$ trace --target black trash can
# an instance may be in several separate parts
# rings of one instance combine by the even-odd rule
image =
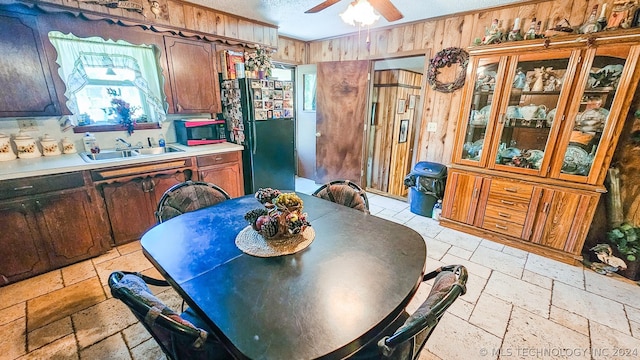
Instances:
[[[443,164],[431,162],[418,162],[414,167],[411,173],[406,176],[404,180],[404,185],[409,187],[409,193],[410,211],[415,214],[428,217],[432,217],[432,213],[433,207],[438,200],[443,198],[445,188],[447,173],[447,167]]]

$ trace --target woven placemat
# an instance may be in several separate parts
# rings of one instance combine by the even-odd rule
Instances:
[[[313,227],[309,226],[301,233],[286,238],[278,239],[266,239],[250,226],[246,226],[236,237],[235,242],[236,246],[245,253],[257,257],[273,257],[292,254],[302,250],[309,246],[315,237],[315,232]]]

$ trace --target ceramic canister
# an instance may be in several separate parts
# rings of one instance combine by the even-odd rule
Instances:
[[[41,139],[40,143],[42,148],[43,155],[46,156],[51,156],[60,155],[61,153],[57,140],[53,139],[49,134],[45,134]]]
[[[3,133],[0,133],[0,161],[4,161],[16,159],[16,155],[13,150],[12,147],[9,136]]]
[[[76,153],[77,151],[74,143],[71,141],[66,137],[62,140],[62,149],[63,153],[67,154]]]
[[[19,158],[34,158],[42,156],[37,146],[35,139],[21,130],[14,139],[16,146]]]

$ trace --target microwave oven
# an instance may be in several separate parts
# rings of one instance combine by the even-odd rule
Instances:
[[[225,120],[205,119],[190,119],[186,120],[175,120],[174,124],[178,143],[189,146],[219,143],[226,141],[226,131]]]

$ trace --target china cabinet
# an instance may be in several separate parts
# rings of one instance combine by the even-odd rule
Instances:
[[[525,41],[469,48],[470,64],[463,95],[463,106],[459,118],[452,161],[443,208],[443,224],[503,242],[567,262],[580,260],[580,255],[599,197],[605,190],[602,184],[638,82],[637,64],[640,53],[640,32],[636,30]]]

